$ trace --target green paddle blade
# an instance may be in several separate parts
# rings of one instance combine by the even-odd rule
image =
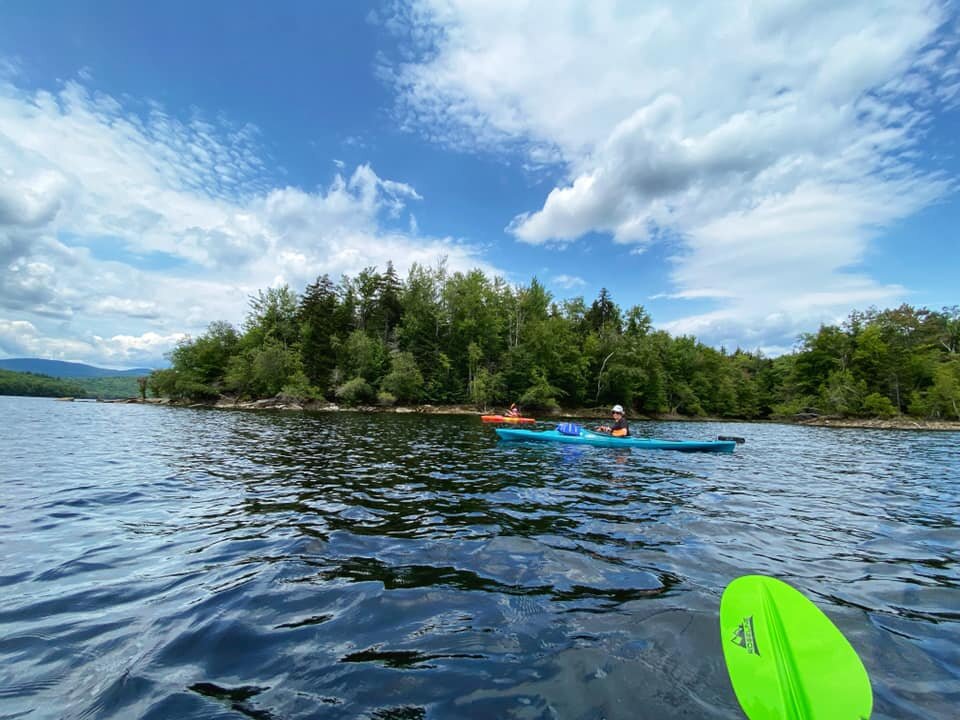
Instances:
[[[750,720],[866,720],[872,712],[872,692],[868,675],[856,652],[830,619],[802,594],[785,583],[771,577],[752,575],[738,578],[728,585],[721,599],[720,620],[723,651],[732,685],[742,709]]]

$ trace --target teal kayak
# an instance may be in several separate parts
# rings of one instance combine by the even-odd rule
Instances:
[[[635,437],[620,438],[581,429],[578,435],[570,435],[561,433],[556,430],[538,431],[524,429],[496,428],[495,431],[501,440],[519,442],[550,442],[607,447],[634,448],[657,450],[670,450],[686,452],[721,452],[732,453],[736,445],[735,441],[716,440],[710,441],[674,441]]]

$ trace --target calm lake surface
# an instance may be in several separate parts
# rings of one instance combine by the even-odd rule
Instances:
[[[707,439],[726,433],[748,438],[732,456],[502,443],[473,416],[252,413],[0,397],[0,718],[539,718],[741,718],[724,666],[717,610],[722,589],[735,577],[749,573],[775,574],[801,590],[829,615],[856,648],[873,681],[875,718],[956,718],[960,702],[960,434],[821,429],[777,425],[634,423],[633,430],[666,438]]]

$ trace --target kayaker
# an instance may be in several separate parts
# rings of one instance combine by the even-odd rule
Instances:
[[[509,410],[504,414],[508,417],[520,417],[521,415],[520,411],[516,403],[511,403]]]
[[[610,433],[613,437],[625,437],[629,436],[629,429],[628,424],[624,416],[624,409],[620,404],[615,404],[612,409],[613,425],[602,425],[597,428],[598,432]]]

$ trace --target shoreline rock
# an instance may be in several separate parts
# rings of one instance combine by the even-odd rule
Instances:
[[[789,423],[815,427],[898,430],[929,431],[945,431],[960,432],[960,422],[954,421],[930,420],[904,417],[887,419],[875,418],[857,418],[819,417]]]
[[[491,410],[479,410],[472,405],[360,406],[347,407],[323,400],[302,400],[283,396],[253,400],[242,400],[228,396],[222,396],[214,402],[174,402],[166,398],[133,398],[106,400],[102,402],[130,404],[150,404],[200,408],[289,411],[294,412],[349,412],[452,415],[475,415],[490,414]],[[630,421],[738,423],[800,425],[814,427],[925,431],[945,431],[960,432],[960,421],[922,419],[903,416],[889,419],[871,418],[845,418],[834,416],[821,416],[794,418],[750,419],[706,417],[691,417],[672,414],[631,416]],[[541,419],[601,419],[607,416],[609,410],[605,407],[565,409],[536,414]]]

